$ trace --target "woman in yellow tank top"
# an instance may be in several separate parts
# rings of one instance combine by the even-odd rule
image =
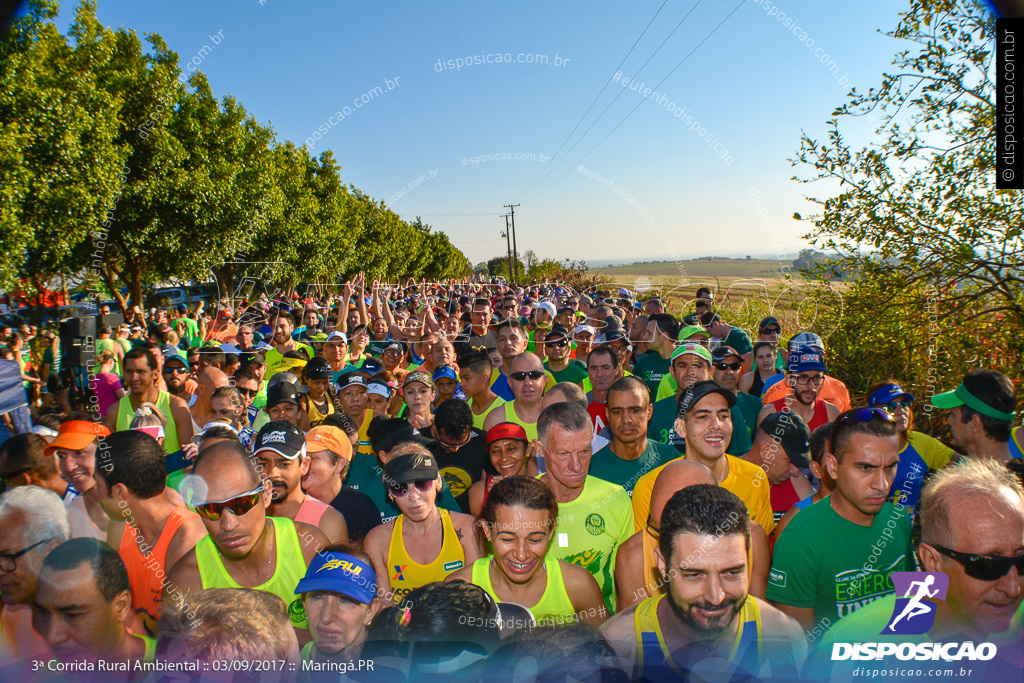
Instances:
[[[302,371],[309,390],[308,395],[300,396],[300,402],[305,403],[303,407],[309,415],[310,424],[315,427],[324,420],[327,416],[336,412],[334,402],[330,394],[331,366],[326,358],[318,356],[310,361]]]
[[[436,500],[442,484],[436,459],[422,445],[410,443],[396,447],[385,467],[383,478],[389,495],[402,513],[395,519],[371,530],[364,540],[364,550],[371,560],[377,576],[378,593],[386,604],[397,603],[414,588],[442,580],[449,574],[470,565],[482,555],[473,517],[437,508]]]
[[[553,493],[540,480],[525,476],[514,476],[500,480],[491,490],[481,515],[484,533],[493,546],[495,555],[479,560],[472,565],[449,576],[447,580],[464,580],[480,586],[499,602],[517,604],[530,610],[538,624],[544,625],[573,623],[577,620],[600,626],[608,617],[602,593],[595,579],[586,569],[546,556],[549,541],[556,530],[558,506]]]

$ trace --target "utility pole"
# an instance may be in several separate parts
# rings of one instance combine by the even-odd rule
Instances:
[[[519,263],[518,262],[518,254],[516,242],[516,237],[514,221],[514,208],[520,206],[520,204],[513,204],[509,205],[502,205],[506,208],[510,208],[511,212],[512,245],[513,251],[513,256],[515,263],[515,267],[517,275],[515,279],[518,280]]]
[[[511,232],[509,226],[509,214],[503,214],[498,217],[504,217],[506,221],[506,230],[500,235],[506,238],[508,259],[507,261],[509,274],[511,279],[512,273],[512,249],[510,239]],[[512,283],[514,286],[514,277]]]

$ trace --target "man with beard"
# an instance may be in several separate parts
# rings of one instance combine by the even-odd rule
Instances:
[[[271,502],[266,512],[273,517],[283,517],[320,528],[332,543],[348,542],[347,525],[342,515],[325,502],[320,501],[303,491],[300,481],[309,471],[311,461],[307,450],[304,436],[289,422],[270,422],[260,430],[254,444],[254,454],[263,474],[271,483]]]
[[[273,342],[274,348],[266,352],[266,361],[268,368],[274,368],[281,363],[286,353],[290,351],[300,350],[306,354],[307,358],[312,358],[314,354],[313,349],[307,345],[297,342],[291,338],[296,324],[290,312],[282,310],[278,312],[274,330]]]
[[[136,348],[124,356],[124,377],[128,394],[109,408],[105,420],[106,427],[111,431],[124,431],[130,428],[131,421],[143,402],[154,403],[166,419],[164,450],[169,455],[182,449],[180,444],[189,442],[194,434],[192,418],[187,405],[183,400],[157,388],[156,383],[159,377],[159,366],[153,353],[143,348]]]
[[[788,356],[786,380],[792,387],[792,394],[766,404],[758,416],[758,423],[768,415],[775,412],[791,411],[800,417],[811,431],[836,419],[841,411],[837,407],[818,398],[824,379],[826,368],[823,355],[816,349],[806,346],[801,346],[793,349]]]
[[[489,329],[492,313],[492,305],[490,299],[481,297],[474,300],[471,315],[471,325],[462,330],[455,343],[458,356],[466,353],[474,347],[485,347],[490,351],[498,348],[496,332]]]
[[[175,351],[165,352],[162,373],[168,393],[184,401],[190,409],[196,401],[196,395],[191,392],[189,386],[197,384],[191,378],[191,368],[187,360]]]
[[[803,635],[797,622],[766,602],[749,594],[750,521],[744,504],[737,496],[718,486],[700,483],[675,492],[662,512],[658,547],[655,551],[658,568],[667,579],[667,590],[614,617],[602,627],[602,633],[624,663],[631,680],[666,680],[685,677],[697,668],[735,676],[796,678],[797,666],[792,655],[800,649]]]

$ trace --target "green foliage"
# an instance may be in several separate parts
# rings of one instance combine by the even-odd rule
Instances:
[[[312,159],[306,149],[278,141],[271,127],[260,124],[232,97],[215,100],[201,71],[185,80],[175,55],[158,35],[149,35],[147,52],[133,30],[111,30],[98,23],[94,1],[82,1],[66,37],[54,25],[58,4],[49,0],[31,0],[26,14],[13,23],[9,39],[0,44],[0,164],[4,179],[0,188],[0,235],[8,257],[0,263],[0,286],[14,287],[27,278],[37,286],[58,274],[83,275],[93,289],[102,284],[125,304],[119,290],[126,285],[134,301],[141,301],[143,286],[173,278],[205,278],[212,271],[229,292],[236,276],[252,276],[233,264],[241,262],[275,263],[276,278],[327,283],[365,271],[381,278],[466,276],[472,268],[463,254],[444,236],[418,220],[410,225],[379,202],[341,181],[340,168],[330,151]]]
[[[799,182],[824,181],[837,189],[831,196],[810,198],[821,207],[808,236],[818,247],[842,255],[841,268],[855,278],[845,295],[845,315],[832,337],[831,363],[855,393],[887,375],[906,381],[918,398],[928,395],[921,381],[934,378],[939,390],[955,387],[964,371],[977,366],[997,366],[1018,382],[1022,379],[1024,308],[1024,234],[1024,199],[1021,192],[995,190],[995,69],[995,19],[984,4],[976,0],[911,0],[897,27],[886,35],[910,45],[895,55],[892,72],[884,74],[880,86],[865,93],[851,92],[829,122],[827,140],[819,141],[804,133],[794,163],[812,171]],[[874,127],[873,141],[861,149],[852,149],[844,132],[861,122]]]

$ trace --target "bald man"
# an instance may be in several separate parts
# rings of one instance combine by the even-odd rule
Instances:
[[[651,506],[649,516],[644,527],[628,539],[620,547],[617,556],[615,570],[617,593],[617,613],[627,609],[650,597],[660,594],[667,584],[657,567],[654,550],[658,546],[661,517],[665,504],[678,491],[689,486],[700,484],[718,484],[710,469],[699,463],[679,459],[667,464],[657,476],[651,495]],[[762,528],[755,522],[751,522],[751,560],[750,593],[763,598],[766,590],[771,557],[768,539]]]
[[[200,433],[205,425],[213,421],[216,417],[212,408],[212,396],[218,388],[229,385],[229,379],[223,371],[214,366],[206,366],[197,372],[197,380],[196,401],[190,408],[193,424],[193,433]]]

